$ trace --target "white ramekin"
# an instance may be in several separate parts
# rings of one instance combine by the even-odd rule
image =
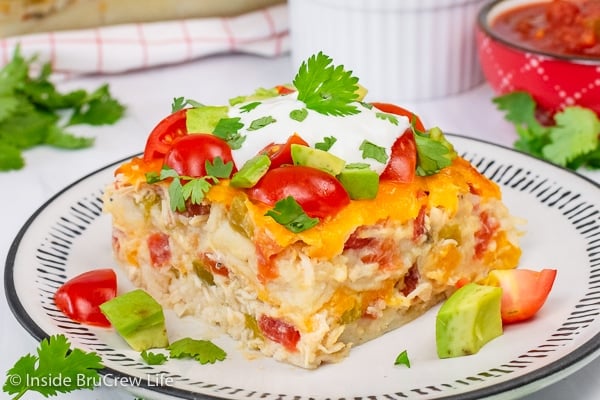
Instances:
[[[477,55],[475,35],[476,16],[482,5],[491,0],[288,0],[291,38],[291,51],[294,68],[311,55],[322,51],[333,58],[336,65],[342,64],[360,78],[360,83],[368,89],[370,99],[380,101],[425,100],[446,97],[469,89],[484,81]]]

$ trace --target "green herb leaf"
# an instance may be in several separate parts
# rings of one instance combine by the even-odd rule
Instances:
[[[452,145],[445,137],[439,128],[433,128],[426,132],[420,132],[415,128],[413,123],[413,132],[417,148],[417,164],[416,173],[420,176],[426,176],[436,174],[442,169],[452,164],[452,162],[457,155]]]
[[[156,353],[145,350],[140,353],[142,359],[149,365],[161,365],[165,363],[168,359],[169,358],[165,355],[161,353]]]
[[[318,224],[319,220],[318,218],[312,218],[307,215],[302,208],[292,196],[289,196],[276,202],[274,208],[265,214],[267,216],[271,216],[275,221],[294,233],[298,233],[309,229]]]
[[[174,178],[170,184],[168,188],[168,192],[170,200],[170,206],[171,210],[176,211],[182,212],[186,210],[186,206],[185,201],[186,199],[183,192],[183,187],[179,178]]]
[[[254,101],[256,102],[251,102],[240,107],[240,112],[243,113],[247,113],[251,111],[257,107],[262,103],[258,101]]]
[[[11,149],[10,153],[0,156],[0,171],[4,171],[23,168],[24,163],[21,151],[36,146],[46,144],[62,148],[77,149],[91,146],[95,140],[76,136],[65,130],[68,126],[76,124],[96,125],[113,123],[123,116],[125,107],[111,96],[107,84],[90,93],[82,89],[64,93],[59,92],[50,79],[52,71],[50,63],[46,63],[42,65],[37,76],[30,74],[30,69],[36,58],[25,59],[17,46],[10,62],[0,69],[0,147]],[[19,156],[15,157],[18,151]]]
[[[395,360],[394,365],[403,365],[409,368],[411,367],[410,362],[406,349],[399,354],[398,355]]]
[[[67,124],[69,126],[80,124],[96,125],[94,126],[102,125],[113,124],[123,116],[125,110],[124,106],[111,96],[108,85],[106,83],[86,97],[82,103],[75,107],[72,115]]]
[[[386,120],[393,124],[397,126],[399,123],[398,117],[394,115],[381,112],[378,112],[374,115],[378,118],[384,120]]]
[[[594,151],[600,147],[599,137],[600,133],[600,121],[595,113],[591,110],[576,106],[566,107],[562,112],[556,114],[554,117],[556,125],[549,130],[549,134],[550,142],[542,150],[542,154],[544,158],[558,165],[565,166],[577,158]]]
[[[248,127],[248,131],[254,131],[262,128],[268,125],[276,122],[276,120],[271,116],[266,116],[257,119],[251,122],[250,126]]]
[[[214,158],[212,163],[208,160],[205,161],[205,168],[207,175],[217,178],[229,178],[233,169],[233,162],[224,163],[223,159],[219,156]]]
[[[198,178],[186,176],[181,176],[173,169],[164,165],[159,175],[154,172],[146,173],[146,182],[150,184],[154,184],[167,179],[173,179],[167,188],[170,200],[170,206],[171,210],[181,212],[185,211],[187,207],[185,203],[189,200],[191,204],[201,204],[206,194],[214,184],[218,183],[217,177],[208,175],[203,177]],[[227,164],[216,167],[214,164],[208,168],[213,168],[218,171],[222,171],[222,169],[227,168]],[[186,183],[182,185],[182,180]],[[218,157],[214,161],[218,163],[217,159]]]
[[[246,137],[240,134],[239,130],[243,128],[244,124],[240,122],[241,118],[237,117],[231,118],[221,118],[214,129],[213,134],[218,137],[226,141],[229,145],[231,149],[235,150],[240,148]]]
[[[186,106],[197,107],[203,107],[204,105],[194,100],[188,99],[183,98],[185,97],[176,97],[175,99],[174,97],[171,107],[171,112],[173,113],[185,108]]]
[[[301,108],[303,109],[292,110],[289,115],[291,119],[300,122],[304,121],[308,115],[308,110],[305,108]]]
[[[315,148],[320,150],[327,151],[333,146],[337,140],[338,139],[332,136],[327,136],[329,137],[324,137],[322,142],[319,142],[315,143]]]
[[[506,111],[505,118],[514,124],[518,137],[513,146],[517,149],[531,155],[574,170],[583,167],[594,169],[600,169],[599,161],[600,147],[600,121],[594,111],[578,106],[569,106],[554,115],[554,125],[543,126],[536,118],[537,103],[529,93],[521,91],[516,91],[511,93],[494,98],[493,102],[497,104],[499,110]]]
[[[227,355],[225,351],[210,341],[206,340],[197,340],[189,338],[184,338],[170,344],[169,349],[171,358],[192,358],[202,364],[213,363],[217,361],[223,361]]]
[[[302,63],[293,81],[293,83],[298,92],[298,99],[304,102],[309,109],[316,111],[322,114],[339,116],[350,115],[360,112],[353,103],[358,99],[358,78],[352,76],[352,71],[345,71],[343,66],[332,66],[332,58],[320,52]]]
[[[366,140],[365,140],[360,144],[359,150],[362,150],[362,158],[365,159],[369,158],[374,159],[381,163],[387,163],[388,157],[387,153],[385,148],[374,144]]]
[[[38,392],[45,397],[54,396],[60,393],[67,393],[81,389],[92,389],[99,381],[100,376],[98,371],[103,368],[100,357],[95,353],[90,353],[77,349],[71,349],[70,344],[64,335],[55,335],[42,340],[37,350],[37,355],[28,354],[20,358],[7,373],[7,377],[2,390],[10,395],[15,395],[15,399],[21,398],[24,394],[30,391]],[[52,379],[59,376],[61,379]]]

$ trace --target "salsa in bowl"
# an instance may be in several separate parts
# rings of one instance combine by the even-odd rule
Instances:
[[[529,92],[544,112],[551,114],[571,105],[580,105],[591,109],[600,114],[600,0],[497,0],[483,7],[478,17],[477,36],[479,57],[484,74],[491,87],[499,94],[520,90]]]

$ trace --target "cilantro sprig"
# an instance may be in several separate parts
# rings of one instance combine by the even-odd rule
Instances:
[[[67,338],[63,335],[55,335],[41,341],[36,354],[28,354],[20,358],[7,373],[7,377],[2,390],[10,395],[14,395],[13,400],[22,398],[26,393],[34,391],[40,393],[45,397],[54,396],[60,393],[67,393],[81,389],[92,389],[100,380],[99,370],[103,368],[100,356],[93,352],[86,352],[76,348],[72,348]]]
[[[35,146],[46,145],[64,149],[81,149],[94,145],[94,138],[77,136],[70,132],[71,127],[84,124],[95,126],[115,123],[124,115],[125,107],[111,96],[108,85],[103,85],[91,92],[81,89],[65,93],[60,92],[50,80],[52,69],[49,63],[44,64],[37,75],[29,74],[36,57],[24,58],[17,46],[10,61],[0,71],[0,171],[16,170],[25,167],[25,162],[22,152]]]
[[[304,102],[308,108],[326,115],[342,116],[355,114],[360,112],[354,103],[359,98],[358,89],[358,78],[353,76],[351,71],[346,71],[342,65],[336,66],[331,65],[333,60],[328,56],[320,52],[310,57],[302,63],[293,81],[298,93],[298,99]]]
[[[492,99],[499,110],[506,112],[505,119],[514,124],[518,137],[513,146],[517,149],[533,156],[573,170],[583,167],[591,169],[600,169],[600,119],[592,110],[578,106],[568,106],[554,115],[554,124],[547,126],[541,124],[536,117],[537,104],[533,98],[528,92],[516,91]]]
[[[171,358],[193,358],[201,364],[213,364],[218,361],[222,361],[226,359],[227,354],[223,349],[208,340],[201,340],[189,338],[184,338],[171,343],[168,348]]]
[[[319,223],[319,219],[308,216],[302,208],[291,195],[276,202],[274,208],[268,211],[265,215],[273,218],[278,223],[293,233],[298,233],[310,229]]]
[[[170,200],[170,207],[172,211],[184,212],[188,206],[186,204],[188,200],[191,204],[201,204],[211,187],[219,182],[219,178],[229,178],[233,168],[233,162],[224,163],[220,157],[216,157],[212,163],[206,160],[205,167],[207,175],[202,177],[197,177],[181,176],[173,169],[164,165],[160,172],[150,172],[146,174],[146,181],[151,184],[160,182],[168,179],[172,179],[168,187],[168,191]]]
[[[440,129],[436,127],[432,128],[426,132],[419,131],[412,122],[412,128],[417,148],[417,160],[416,173],[420,176],[426,176],[436,174],[442,169],[452,164],[452,161],[458,156],[453,146],[445,137]]]

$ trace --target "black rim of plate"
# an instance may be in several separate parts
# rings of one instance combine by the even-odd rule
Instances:
[[[534,370],[518,377],[465,393],[435,397],[436,399],[463,400],[479,399],[501,394],[551,378],[579,364],[594,359],[600,351],[600,331],[590,339],[566,355],[542,368]],[[85,180],[107,169],[118,165],[132,157],[126,157],[94,171],[67,186],[54,195],[35,211],[19,231],[10,247],[5,265],[4,278],[5,292],[10,309],[20,324],[39,342],[51,336],[41,328],[28,313],[18,297],[14,279],[14,270],[16,256],[23,238],[39,215],[52,203],[65,192]],[[154,383],[141,379],[139,383],[139,388],[160,394],[185,399],[228,399],[232,397],[223,397],[216,394],[204,394],[171,386],[158,386]],[[484,140],[456,134],[446,134],[449,136],[477,142],[519,154],[573,175],[573,178],[583,180],[600,190],[600,185],[587,177],[540,159],[536,159],[520,151]],[[100,373],[119,379],[131,378],[130,374],[106,367]],[[594,260],[590,274],[600,276],[600,258]],[[380,395],[389,399],[408,397],[403,393]],[[299,398],[298,396],[282,394],[276,395],[270,393],[269,397],[275,396],[279,399],[292,398]],[[600,314],[600,300],[591,305],[596,306],[594,318]],[[433,394],[417,392],[412,392],[418,397]],[[600,289],[600,279],[596,279],[594,289]],[[362,398],[377,399],[379,395],[367,395]],[[600,248],[600,245],[595,245],[592,250]],[[555,381],[551,381],[539,388],[544,387]],[[481,170],[482,165],[473,164]],[[455,381],[467,385],[470,383]],[[352,397],[357,400],[362,397]],[[599,255],[600,251],[592,254]]]

